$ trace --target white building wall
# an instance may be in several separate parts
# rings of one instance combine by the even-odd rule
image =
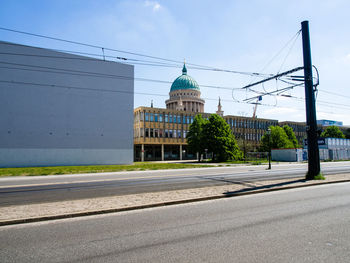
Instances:
[[[297,162],[301,162],[303,159],[303,150],[301,149],[275,149],[271,150],[271,159],[275,161],[280,161]]]
[[[114,62],[105,61],[38,48],[25,46],[0,41],[0,167],[29,166],[115,164],[131,163],[133,159],[133,112],[134,70],[132,66]]]

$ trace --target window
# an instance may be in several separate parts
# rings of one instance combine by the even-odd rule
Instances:
[[[181,138],[181,130],[178,130],[177,135],[178,133],[178,138]]]
[[[150,137],[153,138],[154,136],[154,129],[152,127],[150,130]]]
[[[178,116],[174,115],[173,120],[174,123],[178,122],[177,121],[177,117]]]
[[[141,112],[140,114],[140,118],[143,122],[144,118],[144,112]]]
[[[186,138],[187,131],[185,129],[183,132],[183,138]]]
[[[152,113],[150,113],[150,121],[153,122],[154,120],[154,114]]]
[[[177,138],[177,130],[174,130],[173,133],[173,137],[176,138]]]
[[[145,137],[148,138],[149,136],[149,128],[145,128]]]
[[[186,116],[183,116],[183,124],[186,124]]]
[[[157,138],[159,137],[159,130],[158,129],[154,129],[154,137]]]
[[[158,114],[154,114],[154,121],[157,122],[158,122]]]
[[[190,124],[190,116],[187,116],[187,124]]]
[[[169,136],[169,134],[168,129],[165,129],[165,138],[168,138]]]
[[[173,130],[169,130],[169,138],[173,138]]]
[[[140,128],[140,137],[144,137],[144,129],[142,128]]]
[[[149,121],[149,113],[145,113],[145,121]]]
[[[182,123],[181,122],[181,117],[180,114],[177,118],[178,120],[178,124]]]
[[[169,115],[165,114],[165,122],[168,123],[168,116]]]
[[[163,114],[159,114],[159,122],[163,122]]]
[[[172,114],[169,114],[169,123],[172,123],[173,121]]]

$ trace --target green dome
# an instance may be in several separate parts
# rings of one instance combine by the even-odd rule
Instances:
[[[198,90],[200,90],[199,86],[195,80],[191,77],[187,75],[187,70],[184,63],[184,65],[182,71],[182,75],[175,79],[176,80],[172,83],[170,92],[178,90],[191,89],[200,91]]]

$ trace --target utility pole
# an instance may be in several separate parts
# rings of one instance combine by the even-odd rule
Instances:
[[[303,59],[304,61],[304,76],[305,80],[306,116],[307,124],[306,128],[308,144],[308,172],[305,179],[311,180],[320,173],[320,164],[318,142],[317,127],[316,116],[315,99],[313,81],[312,71],[311,52],[310,44],[309,27],[309,22],[304,20],[301,24],[302,28]]]
[[[248,85],[243,87],[242,89],[247,89],[251,87],[274,79],[278,79],[283,76],[293,73],[300,70],[304,69],[305,100],[306,106],[306,113],[307,125],[306,129],[308,142],[308,172],[305,179],[309,180],[312,179],[320,173],[320,163],[318,143],[318,138],[316,116],[315,98],[313,80],[312,73],[311,50],[310,46],[309,25],[309,21],[304,21],[301,23],[302,29],[302,35],[303,53],[304,67],[298,67],[288,71],[284,72],[278,74],[254,83]],[[296,85],[282,89],[270,92],[260,93],[258,96],[246,99],[245,101],[250,101],[259,97],[259,96],[270,95],[279,92],[285,91],[300,85]],[[302,79],[296,78],[291,80],[299,81]]]

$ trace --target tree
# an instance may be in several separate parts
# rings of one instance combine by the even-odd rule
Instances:
[[[350,139],[350,128],[347,128],[344,132],[345,137],[346,139]]]
[[[270,134],[265,133],[262,137],[261,140],[260,150],[263,151],[270,151],[270,149],[292,148],[295,148],[293,143],[288,137],[285,131],[282,127],[278,126],[270,126],[269,129],[271,130]]]
[[[321,137],[332,138],[345,138],[345,136],[341,130],[336,126],[330,126],[326,128],[324,132],[321,133]]]
[[[255,144],[251,141],[244,140],[243,138],[240,138],[236,139],[238,147],[243,150],[244,157],[245,157],[245,153],[250,152],[256,151],[255,150]]]
[[[284,125],[283,128],[288,138],[293,144],[294,148],[299,148],[300,146],[296,138],[295,134],[293,130],[290,126],[286,125]]]
[[[242,153],[238,147],[237,143],[233,134],[229,126],[222,117],[216,114],[212,114],[210,117],[208,122],[204,125],[203,132],[204,145],[206,146],[209,151],[213,153],[213,161],[217,161],[222,162],[220,161],[235,160],[242,159]]]
[[[200,162],[200,157],[201,155],[204,151],[205,147],[203,137],[203,128],[206,122],[205,118],[204,120],[200,114],[197,114],[194,119],[193,123],[190,125],[189,130],[186,137],[188,145],[189,151],[193,152],[194,153],[198,153],[198,162]]]

